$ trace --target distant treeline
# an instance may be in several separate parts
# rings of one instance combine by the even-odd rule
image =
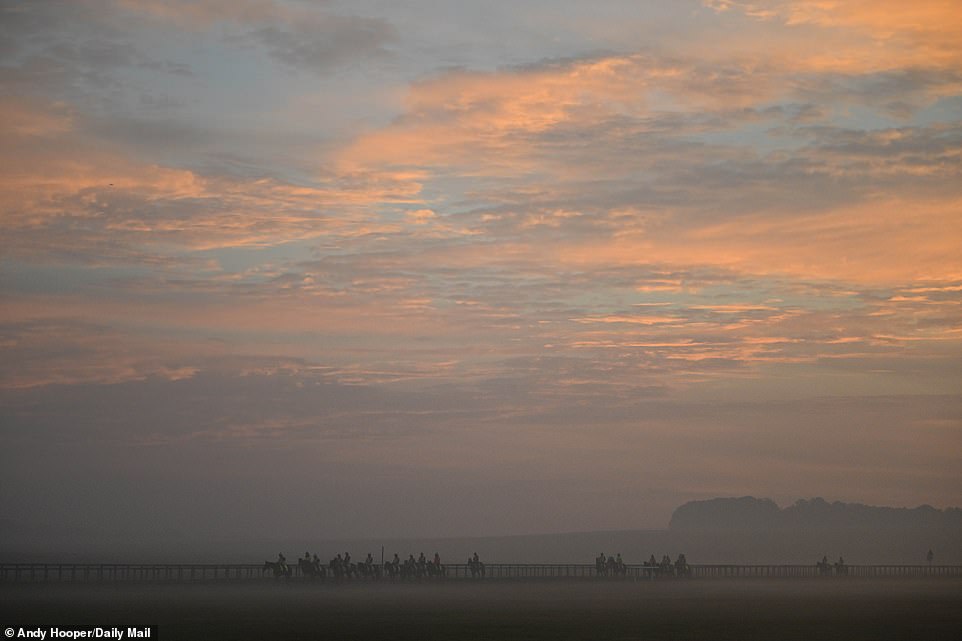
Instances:
[[[828,502],[821,498],[801,500],[786,508],[780,508],[773,500],[749,497],[721,498],[689,502],[677,508],[672,515],[669,527],[671,531],[728,530],[868,529],[929,530],[962,530],[962,508],[938,509],[928,505],[911,508],[878,507],[856,503]]]

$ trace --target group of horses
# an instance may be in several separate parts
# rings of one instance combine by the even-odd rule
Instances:
[[[654,554],[650,556],[649,560],[643,563],[643,568],[653,568],[644,571],[652,573],[654,578],[665,577],[689,577],[692,573],[684,554],[680,554],[674,564],[668,555],[664,556],[660,562],[656,561]],[[595,568],[597,577],[627,577],[627,567],[619,554],[615,557],[601,553],[595,560]]]
[[[475,553],[473,557],[469,557],[467,561],[467,566],[471,574],[472,578],[479,579],[485,577],[485,564],[479,560],[478,555]]]
[[[364,562],[352,562],[349,553],[344,556],[338,555],[325,564],[318,558],[316,554],[312,557],[305,552],[305,556],[297,560],[297,567],[302,577],[313,579],[323,579],[330,576],[336,579],[376,579],[381,577],[381,566],[375,563],[370,554]],[[277,561],[264,561],[263,572],[271,572],[275,578],[290,578],[293,574],[293,569],[280,554]]]
[[[434,561],[428,561],[422,553],[416,561],[412,554],[403,563],[395,553],[394,560],[384,563],[384,571],[391,580],[418,580],[428,578],[443,578],[446,574],[446,568],[441,563],[437,556]]]
[[[602,552],[595,560],[595,568],[597,576],[624,576],[628,572],[619,552],[618,557],[610,556],[606,557]]]
[[[365,580],[379,580],[383,577],[393,580],[416,580],[442,578],[447,575],[447,568],[440,563],[440,559],[436,554],[433,561],[426,560],[423,552],[417,560],[412,555],[402,562],[396,553],[393,560],[380,564],[374,562],[370,553],[363,562],[352,562],[349,553],[338,555],[325,564],[316,556],[305,553],[304,557],[297,559],[297,567],[301,576],[310,579],[324,579],[330,576],[336,580],[360,579]],[[282,555],[278,555],[278,561],[264,561],[263,572],[271,572],[274,578],[290,578],[293,574],[293,569]],[[484,564],[475,556],[467,560],[472,577],[479,578],[484,576]]]
[[[643,563],[643,567],[648,568],[654,568],[649,572],[653,572],[654,578],[675,577],[681,577],[686,578],[691,576],[691,568],[688,564],[684,554],[679,554],[674,564],[668,555],[664,555],[661,562],[657,562],[653,554],[650,556],[649,560]]]
[[[823,560],[816,562],[816,566],[819,576],[846,576],[848,573],[848,568],[845,563],[843,558],[839,556],[839,560],[833,564],[829,562],[827,556],[823,556]]]
[[[297,560],[297,567],[300,575],[309,579],[323,579],[330,576],[336,580],[354,579],[369,580],[379,580],[384,577],[393,580],[415,580],[443,578],[447,576],[447,568],[440,563],[440,559],[436,554],[433,561],[426,560],[423,552],[417,560],[412,554],[404,562],[395,554],[393,560],[380,564],[375,563],[370,553],[363,562],[353,562],[349,553],[337,556],[325,564],[315,555],[306,554]],[[643,565],[654,578],[667,577],[691,577],[691,571],[684,554],[679,554],[675,562],[666,554],[659,563],[653,555]],[[619,554],[615,557],[602,554],[595,558],[595,568],[597,577],[627,577],[627,567]],[[293,574],[293,569],[286,561],[282,554],[277,561],[264,561],[263,572],[271,571],[275,578],[290,578]],[[466,561],[466,566],[473,579],[484,578],[486,569],[476,553]],[[833,569],[826,559],[818,564],[822,574],[831,574]],[[845,574],[844,562],[840,559],[834,566],[835,574]]]

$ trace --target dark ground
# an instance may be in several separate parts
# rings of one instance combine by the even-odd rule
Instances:
[[[152,624],[159,626],[157,637],[165,641],[185,639],[418,639],[539,639],[562,640],[589,639],[844,640],[962,640],[962,580],[947,579],[932,581],[905,579],[874,580],[743,580],[632,582],[577,581],[424,585],[316,585],[292,584],[124,585],[0,585],[0,626],[97,625],[105,628]]]

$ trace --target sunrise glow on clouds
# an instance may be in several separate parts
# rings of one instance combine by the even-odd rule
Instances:
[[[494,3],[481,15],[470,4],[305,2],[62,2],[2,3],[0,130],[0,388],[5,464],[1,494],[5,518],[76,526],[78,491],[92,514],[109,508],[96,491],[106,479],[177,496],[182,475],[216,487],[201,497],[230,524],[237,492],[297,527],[328,535],[501,533],[661,526],[681,500],[752,493],[787,501],[814,495],[876,503],[958,505],[962,500],[962,11],[955,2],[711,1],[666,3]],[[335,524],[285,512],[283,497],[305,493],[345,516]],[[26,473],[39,460],[72,486],[40,491]],[[188,519],[175,505],[164,508],[173,524]],[[151,463],[136,470],[121,461],[133,454]],[[90,458],[81,465],[67,455],[79,449]]]

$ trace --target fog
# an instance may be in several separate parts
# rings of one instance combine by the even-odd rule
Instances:
[[[927,505],[909,509],[825,501],[820,498],[798,501],[782,509],[771,499],[740,497],[688,502],[674,510],[668,528],[645,530],[610,530],[506,536],[442,537],[383,537],[265,536],[258,531],[240,528],[231,536],[202,536],[159,528],[155,531],[94,529],[85,531],[17,527],[17,521],[8,521],[0,534],[0,554],[7,561],[46,562],[252,563],[275,558],[279,552],[292,559],[306,552],[326,560],[348,552],[357,560],[371,553],[376,563],[398,557],[439,554],[445,563],[462,563],[475,551],[488,563],[592,563],[599,553],[621,556],[627,564],[640,563],[652,556],[685,554],[690,563],[782,564],[810,564],[824,556],[845,558],[849,564],[926,564],[931,550],[935,564],[962,564],[962,510],[955,508],[940,510]]]
[[[0,550],[6,561],[45,562],[254,563],[275,559],[281,551],[289,560],[308,552],[326,560],[347,552],[360,561],[369,553],[380,562],[382,546],[386,561],[396,552],[403,561],[410,554],[432,556],[437,552],[445,563],[462,563],[475,552],[488,563],[592,563],[601,551],[608,555],[621,554],[626,563],[641,563],[653,555],[660,560],[665,553],[673,558],[683,552],[690,563],[810,564],[826,555],[834,560],[842,555],[848,564],[925,564],[928,550],[933,550],[936,564],[962,564],[962,539],[955,530],[822,530],[802,532],[780,532],[749,530],[718,532],[675,532],[667,530],[595,532],[503,537],[319,540],[315,539],[192,540],[184,538],[145,540],[105,539],[96,544],[72,544],[71,540],[5,543]]]
[[[640,582],[576,581],[520,583],[492,582],[487,583],[310,585],[280,583],[227,585],[149,586],[0,586],[0,615],[7,626],[30,620],[32,625],[158,625],[160,638],[299,639],[307,637],[421,639],[589,639],[606,638],[687,639],[943,639],[955,641],[962,627],[962,581],[948,579],[939,581],[895,580],[874,582],[799,580],[644,581]]]

